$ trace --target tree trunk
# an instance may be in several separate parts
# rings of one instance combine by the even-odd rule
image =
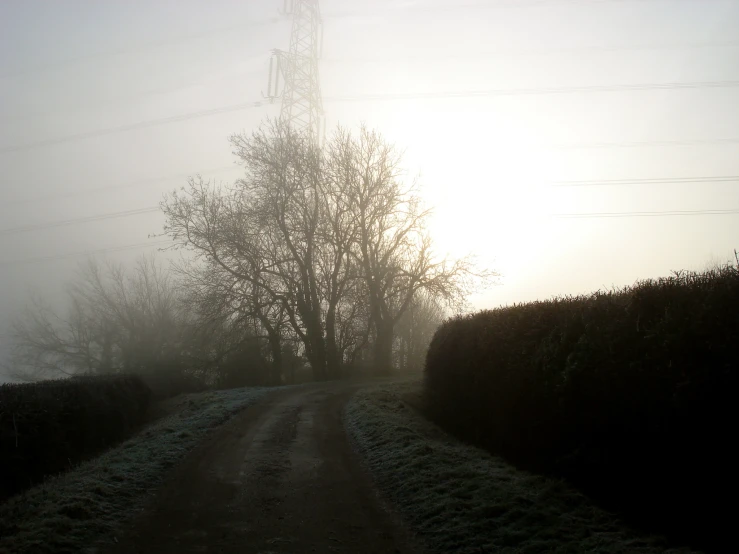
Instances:
[[[314,380],[319,381],[326,380],[326,351],[324,338],[321,329],[320,322],[313,321],[310,326],[306,326],[306,335],[307,343],[306,353],[313,372]]]
[[[399,350],[398,357],[398,365],[399,369],[404,370],[408,370],[409,358],[409,349],[410,345],[406,333],[403,333],[400,338]]]
[[[374,349],[374,367],[376,372],[380,374],[389,374],[392,370],[392,354],[393,332],[393,326],[384,322],[376,321],[376,335]]]
[[[112,371],[112,339],[111,334],[107,329],[104,331],[103,340],[102,351],[100,369],[100,373],[105,374],[110,374]]]
[[[326,335],[327,377],[330,379],[336,379],[340,377],[341,371],[341,361],[336,341],[335,316],[335,306],[331,306],[326,315]]]
[[[269,378],[269,385],[281,385],[282,361],[282,353],[281,342],[279,333],[273,332],[269,332],[269,341],[271,352],[272,361]]]
[[[312,354],[309,357],[309,361],[313,370],[314,380],[318,381],[322,381],[326,380],[326,358],[324,345],[322,340],[315,340],[313,346]]]

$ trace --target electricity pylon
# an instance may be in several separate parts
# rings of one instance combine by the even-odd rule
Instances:
[[[320,144],[323,125],[323,108],[320,88],[318,63],[322,39],[322,23],[318,0],[284,0],[283,14],[292,14],[292,27],[289,51],[275,49],[270,60],[267,96],[271,101],[281,97],[281,108],[280,119],[297,131],[305,134],[316,144]],[[285,83],[280,92],[280,76]]]

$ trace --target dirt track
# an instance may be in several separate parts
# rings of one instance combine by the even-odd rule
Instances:
[[[411,553],[419,551],[405,531],[381,504],[347,439],[341,418],[343,407],[359,384],[336,383],[310,386],[298,390],[277,392],[234,418],[188,456],[152,500],[111,552],[116,554],[143,553],[171,554],[204,552],[217,553]]]

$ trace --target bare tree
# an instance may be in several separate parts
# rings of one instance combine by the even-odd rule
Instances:
[[[431,295],[422,291],[415,295],[408,308],[396,325],[396,352],[397,366],[407,371],[420,371],[424,365],[426,352],[436,330],[443,321],[445,314],[444,307]]]
[[[189,180],[188,187],[165,198],[161,205],[167,219],[165,230],[178,244],[193,251],[196,262],[206,264],[209,282],[217,305],[259,320],[273,344],[273,360],[278,360],[278,338],[283,339],[281,327],[274,324],[284,318],[301,344],[317,379],[334,378],[373,340],[375,364],[382,371],[391,367],[394,328],[420,290],[426,291],[453,307],[460,307],[475,275],[469,259],[451,261],[435,256],[425,224],[430,212],[422,207],[415,187],[402,184],[399,155],[376,134],[362,129],[357,138],[340,129],[322,151],[280,122],[272,122],[250,135],[232,136],[233,151],[245,168],[245,176],[231,186],[218,186],[198,177]]]
[[[128,273],[120,266],[109,264],[104,267],[92,259],[81,265],[75,280],[69,289],[69,307],[65,317],[57,315],[40,301],[35,302],[24,315],[15,321],[12,336],[14,344],[11,359],[11,371],[15,377],[38,379],[83,373],[94,374],[124,371],[144,371],[177,368],[181,349],[182,315],[178,306],[175,287],[168,274],[151,259],[141,258],[132,272]]]
[[[280,280],[287,312],[294,330],[303,342],[316,378],[323,379],[328,377],[328,368],[336,366],[333,361],[329,362],[325,339],[323,310],[325,298],[321,286],[321,241],[322,203],[320,186],[322,161],[319,151],[303,137],[293,132],[288,126],[276,122],[248,136],[236,135],[231,138],[235,153],[244,165],[247,175],[238,182],[244,204],[253,217],[265,223],[265,236],[269,238],[269,246],[262,251],[273,264],[274,273]]]
[[[283,364],[283,339],[288,321],[284,306],[269,289],[260,285],[261,278],[258,267],[254,269],[254,279],[250,281],[236,278],[219,265],[188,262],[175,266],[182,277],[183,298],[194,312],[196,324],[200,337],[208,347],[200,350],[199,366],[212,368],[216,367],[232,353],[243,347],[244,341],[263,339],[268,342],[271,361],[271,368],[267,384],[280,384]]]
[[[38,298],[34,298],[32,305],[28,307],[24,314],[13,322],[11,331],[12,347],[10,361],[6,373],[17,380],[34,381],[63,376],[69,376],[81,371],[96,372],[101,366],[101,361],[95,350],[92,334],[95,324],[91,322],[78,303],[73,301],[67,318],[60,317]]]
[[[85,305],[87,312],[95,315],[99,328],[107,337],[104,346],[115,350],[111,355],[117,363],[108,370],[127,371],[142,371],[157,365],[174,363],[180,348],[180,305],[178,301],[176,288],[169,274],[151,258],[142,257],[128,274],[122,265],[107,264],[104,268],[92,259],[82,267],[78,279],[71,288],[72,298]]]
[[[431,211],[422,207],[415,185],[403,185],[400,155],[376,133],[363,128],[356,137],[344,130],[337,133],[335,150],[341,153],[331,161],[340,165],[357,231],[353,253],[361,268],[361,275],[366,283],[372,323],[374,330],[374,363],[379,372],[389,371],[392,365],[392,346],[395,326],[411,304],[417,292],[425,290],[454,309],[462,307],[475,279],[488,279],[495,274],[486,271],[476,272],[469,258],[451,260],[437,257],[432,249],[433,244],[425,225]]]
[[[276,381],[277,368],[281,366],[281,339],[285,322],[297,328],[294,282],[289,265],[292,259],[284,253],[281,242],[275,240],[275,229],[268,224],[270,220],[239,183],[229,188],[215,185],[199,177],[188,180],[188,187],[165,198],[161,205],[167,219],[165,230],[177,244],[190,250],[194,255],[189,263],[177,266],[185,285],[190,291],[204,323],[218,319],[229,320],[235,325],[251,319],[260,322],[270,343],[273,365],[272,378]]]
[[[179,244],[193,250],[202,263],[218,266],[235,283],[249,284],[252,289],[252,305],[258,296],[261,310],[252,310],[252,315],[260,318],[266,330],[277,312],[286,319],[295,335],[300,340],[317,379],[339,376],[343,358],[337,327],[340,318],[346,318],[346,312],[339,315],[340,303],[351,281],[359,276],[351,252],[354,236],[348,197],[341,191],[344,181],[325,174],[323,154],[301,136],[293,133],[288,127],[275,122],[249,136],[239,135],[232,137],[233,150],[245,167],[245,177],[229,187],[220,187],[198,178],[190,180],[188,188],[166,198],[161,205],[167,219],[165,230]]]

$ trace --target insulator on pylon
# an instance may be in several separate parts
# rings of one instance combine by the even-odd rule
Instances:
[[[320,43],[318,55],[318,58],[321,59],[323,54],[324,33],[324,29],[322,23],[320,26]]]
[[[279,96],[278,83],[279,85],[279,78],[281,71],[281,56],[277,55],[276,71],[275,80],[275,91],[274,93],[275,97]]]
[[[270,57],[269,68],[268,87],[268,91],[267,95],[269,98],[273,98],[272,91],[273,66],[274,58],[273,56],[271,59]]]

